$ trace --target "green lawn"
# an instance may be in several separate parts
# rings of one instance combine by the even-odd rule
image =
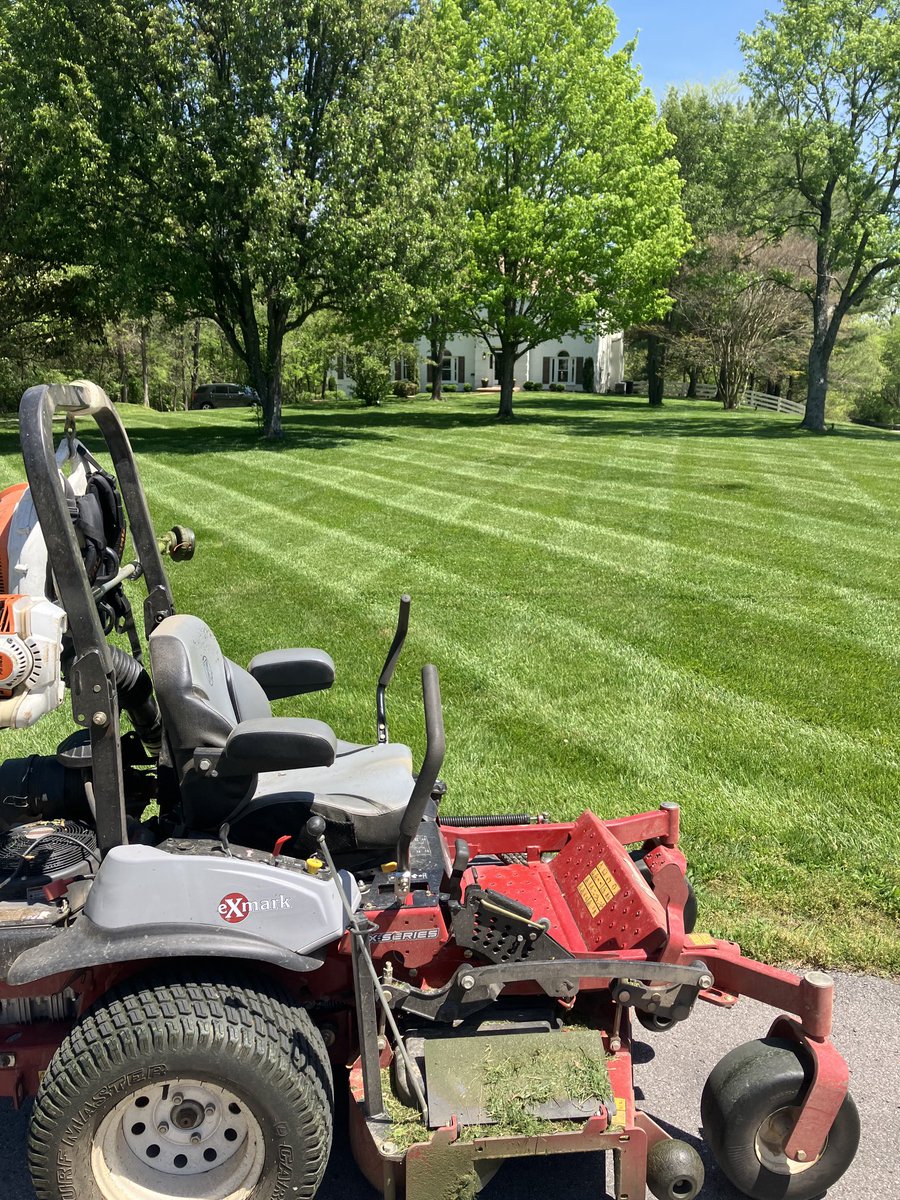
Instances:
[[[243,662],[261,647],[322,644],[338,661],[338,681],[332,694],[284,705],[286,711],[325,718],[348,739],[372,737],[375,678],[391,634],[398,594],[413,593],[412,629],[390,699],[392,735],[423,749],[417,666],[431,660],[441,672],[448,740],[448,811],[544,811],[565,819],[588,805],[607,817],[677,800],[683,807],[684,843],[701,901],[701,925],[769,959],[900,972],[899,666],[900,654],[900,437],[849,427],[823,438],[801,434],[790,417],[723,412],[710,402],[670,401],[661,413],[631,399],[526,394],[517,398],[518,420],[509,426],[491,420],[497,397],[450,395],[437,407],[422,399],[369,410],[347,404],[288,411],[284,447],[261,448],[250,412],[160,415],[124,409],[160,529],[177,520],[196,527],[199,548],[195,561],[172,569],[177,603],[208,618],[229,655]],[[5,736],[8,754],[55,739],[50,721],[30,734]],[[14,433],[6,427],[2,480],[21,478]]]

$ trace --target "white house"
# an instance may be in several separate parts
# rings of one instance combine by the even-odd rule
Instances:
[[[621,331],[588,339],[578,336],[569,336],[542,343],[518,359],[515,368],[515,383],[519,388],[528,380],[540,385],[561,384],[568,390],[582,390],[585,361],[590,358],[594,363],[594,391],[603,393],[611,391],[624,379],[624,336]],[[457,335],[448,342],[442,368],[443,381],[461,390],[467,383],[475,388],[499,385],[498,356],[492,354],[483,339],[477,335]],[[429,386],[431,377],[427,361],[430,351],[427,339],[422,338],[417,347],[419,354],[417,383],[422,390]],[[337,387],[346,392],[352,391],[353,381],[344,355],[336,361]],[[395,363],[395,380],[407,379],[407,366],[402,360]]]

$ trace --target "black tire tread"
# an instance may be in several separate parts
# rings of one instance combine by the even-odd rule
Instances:
[[[303,1127],[307,1144],[319,1150],[305,1159],[305,1169],[292,1194],[299,1200],[312,1200],[324,1172],[332,1144],[333,1084],[324,1042],[307,1014],[276,981],[261,973],[250,980],[245,973],[218,965],[195,970],[176,964],[138,977],[112,988],[81,1017],[58,1048],[42,1080],[34,1106],[28,1137],[29,1167],[38,1200],[58,1200],[53,1159],[48,1151],[53,1131],[78,1102],[77,1095],[144,1055],[165,1050],[200,1051],[212,1044],[231,1059],[250,1065],[283,1092],[285,1115]]]
[[[807,1171],[789,1177],[771,1173],[754,1160],[753,1172],[748,1173],[746,1164],[751,1161],[749,1146],[742,1139],[749,1135],[745,1127],[750,1111],[756,1108],[756,1119],[761,1119],[763,1107],[770,1112],[783,1105],[799,1103],[812,1078],[812,1064],[805,1049],[794,1041],[769,1037],[741,1045],[720,1060],[708,1078],[701,1098],[701,1118],[704,1138],[721,1170],[738,1189],[754,1200],[818,1200],[844,1172],[854,1157],[859,1139],[859,1118],[853,1097],[848,1093],[836,1118],[822,1159]]]

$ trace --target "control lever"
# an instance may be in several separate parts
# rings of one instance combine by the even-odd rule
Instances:
[[[462,879],[471,857],[471,851],[467,842],[461,838],[457,838],[455,842],[455,852],[447,887],[447,891],[451,901],[460,902],[462,894]]]
[[[386,744],[389,740],[386,713],[386,692],[394,673],[408,631],[411,600],[410,596],[404,593],[401,597],[396,630],[378,681],[376,696],[377,724],[377,740],[379,744]]]
[[[429,801],[434,791],[445,754],[445,737],[438,672],[435,666],[428,664],[422,668],[422,684],[426,734],[426,753],[401,822],[396,856],[398,881],[409,880],[411,843],[419,829]]]

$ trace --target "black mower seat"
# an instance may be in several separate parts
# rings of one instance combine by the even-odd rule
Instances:
[[[334,765],[327,767],[260,773],[247,815],[239,818],[237,827],[247,824],[265,825],[270,834],[285,817],[284,806],[296,805],[323,817],[334,832],[341,832],[341,826],[351,826],[357,847],[385,848],[395,846],[399,835],[399,825],[414,784],[411,753],[408,747],[396,744],[349,747],[350,743],[339,743]]]
[[[323,816],[337,839],[336,849],[384,848],[396,844],[401,819],[414,786],[411,749],[400,744],[364,745],[336,740],[332,764],[241,774],[202,775],[197,768],[198,751],[223,750],[230,733],[245,722],[270,722],[277,741],[282,722],[274,718],[266,691],[254,675],[226,658],[210,628],[198,617],[177,614],[162,621],[149,638],[153,682],[163,721],[165,752],[178,780],[186,825],[201,831],[214,832],[226,821],[231,822],[233,840],[268,850],[282,834],[298,835],[311,813]],[[320,651],[285,651],[285,661],[303,662],[304,655],[319,669],[327,656]],[[325,735],[321,742],[334,737],[326,726],[314,723]],[[296,694],[286,690],[282,674],[277,695]],[[263,656],[270,670],[277,652]]]

